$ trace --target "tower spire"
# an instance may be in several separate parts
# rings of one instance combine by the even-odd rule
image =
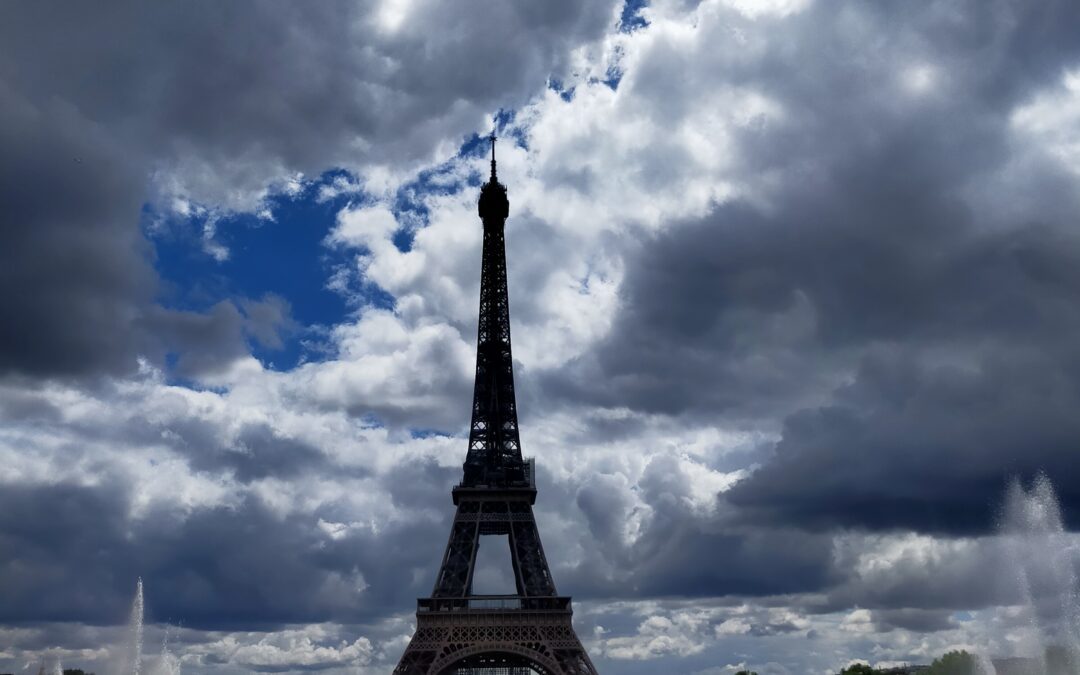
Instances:
[[[490,182],[495,183],[497,182],[497,177],[495,153],[495,143],[497,138],[494,129],[489,137],[491,148],[491,159],[490,161],[491,165]]]

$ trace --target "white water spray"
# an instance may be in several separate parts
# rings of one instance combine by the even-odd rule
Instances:
[[[169,630],[167,627],[162,642],[161,654],[156,667],[152,671],[154,675],[180,675],[181,670],[179,659],[169,651]]]
[[[1076,538],[1065,530],[1061,510],[1051,483],[1046,476],[1039,474],[1028,491],[1015,479],[1007,492],[1003,521],[1000,525],[1000,534],[1006,547],[1008,562],[1022,597],[1029,627],[1025,648],[1032,657],[1022,668],[1024,675],[1080,675],[1080,591],[1077,571],[1080,555]],[[986,664],[984,668],[988,675],[997,674],[992,665]]]
[[[987,654],[977,653],[975,657],[980,675],[997,675],[995,667]]]
[[[144,608],[143,583],[141,577],[137,581],[136,593],[132,606],[129,628],[131,641],[130,648],[131,675],[141,675],[142,669],[142,655]]]

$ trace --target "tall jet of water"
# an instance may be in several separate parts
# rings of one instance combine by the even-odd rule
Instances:
[[[169,649],[169,630],[167,627],[162,642],[161,655],[156,666],[151,672],[155,675],[180,675],[181,669],[179,660]]]
[[[1001,533],[1008,548],[1017,583],[1026,602],[1031,628],[1032,647],[1045,675],[1074,675],[1080,673],[1080,600],[1076,567],[1080,557],[1075,538],[1065,530],[1060,507],[1050,481],[1043,475],[1038,475],[1030,490],[1025,490],[1018,480],[1014,480],[1008,491]]]
[[[136,592],[132,607],[129,625],[131,644],[130,654],[131,670],[132,675],[141,675],[142,667],[142,654],[144,607],[143,584],[141,577],[137,581]]]

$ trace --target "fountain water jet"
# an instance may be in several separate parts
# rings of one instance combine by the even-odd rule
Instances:
[[[141,675],[142,667],[142,655],[144,608],[143,583],[140,576],[137,581],[136,593],[133,601],[129,625],[129,630],[131,642],[130,647],[130,672],[134,675]]]
[[[169,630],[167,627],[162,642],[161,654],[156,667],[151,672],[155,675],[179,675],[181,671],[179,659],[170,652],[168,644],[169,638]]]
[[[999,526],[999,533],[1006,549],[1006,558],[1022,597],[1029,624],[1028,647],[1035,656],[1024,665],[1025,675],[1080,675],[1080,600],[1077,571],[1080,555],[1075,538],[1066,531],[1060,507],[1051,483],[1045,475],[1039,474],[1027,491],[1018,480],[1013,480],[1007,492],[1003,516]],[[988,664],[982,668],[990,675],[999,675],[992,665]]]
[[[137,580],[135,593],[131,606],[124,647],[110,670],[121,675],[181,675],[181,661],[170,649],[170,638],[173,627],[165,626],[164,634],[162,638],[160,656],[148,655],[144,653],[144,643],[146,638],[144,586],[141,576]]]

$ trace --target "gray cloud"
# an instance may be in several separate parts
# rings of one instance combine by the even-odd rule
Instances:
[[[314,171],[356,163],[357,159],[399,162],[427,158],[434,143],[444,139],[448,122],[463,133],[494,108],[520,104],[552,75],[566,69],[567,50],[605,30],[613,19],[613,3],[546,3],[541,9],[526,3],[463,3],[452,7],[430,2],[401,5],[400,23],[393,18],[393,6],[381,8],[368,3],[335,2],[315,8],[285,8],[264,1],[227,6],[205,1],[197,4],[162,4],[149,8],[134,3],[78,8],[47,4],[7,10],[4,56],[22,66],[7,76],[34,99],[61,94],[86,116],[152,147],[150,158],[167,163],[192,155],[212,173],[202,178],[209,184],[238,156],[245,166],[227,187],[265,188],[268,176],[242,174],[284,169]]]
[[[354,169],[374,163],[411,167],[428,158],[436,143],[461,139],[498,107],[519,105],[552,75],[566,69],[568,49],[606,29],[614,16],[612,3],[481,4],[413,3],[399,28],[380,26],[380,14],[364,3],[340,3],[299,9],[258,2],[242,5],[121,3],[104,7],[39,4],[32,7],[7,6],[0,10],[0,87],[4,156],[0,168],[0,191],[5,207],[0,266],[5,293],[0,302],[0,324],[4,325],[0,372],[44,376],[134,372],[136,355],[160,360],[165,350],[187,350],[186,375],[218,364],[215,356],[247,351],[243,340],[236,340],[237,309],[225,303],[204,314],[162,312],[155,304],[158,278],[151,264],[152,250],[140,230],[140,206],[151,200],[167,211],[174,195],[216,209],[254,209],[268,186],[300,172],[315,173],[343,165]],[[277,339],[262,329],[255,335],[272,345]]]
[[[605,342],[563,371],[545,373],[545,392],[554,399],[702,420],[786,420],[774,453],[761,456],[762,468],[724,497],[747,511],[760,523],[790,523],[815,527],[915,528],[935,532],[986,532],[994,525],[994,507],[1010,474],[1031,475],[1041,467],[1061,486],[1072,519],[1078,507],[1069,452],[1080,440],[1074,418],[1077,351],[1070,338],[1080,326],[1075,299],[1080,293],[1080,244],[1069,227],[1078,196],[1074,178],[1052,157],[1019,163],[1011,112],[1076,61],[1076,42],[1055,28],[1077,10],[1062,3],[1035,10],[998,2],[998,13],[963,22],[935,11],[894,13],[880,6],[851,5],[845,9],[852,24],[819,3],[792,25],[793,38],[760,43],[761,59],[733,63],[720,52],[727,79],[759,87],[796,117],[777,131],[743,130],[734,142],[750,166],[780,178],[756,199],[734,199],[700,220],[685,222],[641,243],[631,257],[616,325]],[[904,63],[928,63],[943,69],[942,88],[925,100],[890,91]],[[976,187],[1017,171],[1008,198],[1028,206],[1021,218],[1005,219]],[[836,52],[871,34],[882,36],[877,52],[845,61]]]
[[[248,627],[275,628],[286,624],[345,619],[360,621],[399,611],[426,591],[438,559],[427,543],[442,539],[447,523],[419,520],[398,529],[393,538],[376,537],[369,531],[350,529],[339,539],[328,538],[317,526],[318,517],[278,516],[257,500],[248,498],[236,506],[200,509],[190,513],[158,508],[138,519],[128,518],[129,496],[118,484],[91,488],[62,483],[52,487],[6,487],[2,496],[0,567],[0,593],[5,598],[0,621],[15,624],[39,621],[82,621],[94,624],[126,622],[135,576],[146,578],[147,605],[152,611],[149,621],[180,621],[193,628]]]
[[[950,612],[944,611],[902,609],[900,610],[889,610],[872,613],[874,620],[881,629],[886,630],[897,628],[918,632],[933,632],[950,629],[954,624]]]
[[[4,291],[0,299],[0,317],[3,327],[0,349],[0,371],[46,375],[123,369],[142,346],[138,334],[129,330],[140,318],[140,307],[152,298],[156,276],[149,263],[149,248],[137,233],[139,179],[98,128],[63,103],[53,102],[42,109],[32,106],[6,86],[0,86],[0,109],[4,110],[0,131],[4,157],[0,165],[0,199],[5,204],[0,237],[0,277]]]
[[[851,390],[837,404],[796,414],[789,419],[774,458],[727,496],[729,501],[753,511],[772,510],[772,517],[816,527],[855,526],[874,528],[915,528],[930,532],[964,533],[991,531],[1009,475],[1033,476],[1040,469],[1053,477],[1070,518],[1075,518],[1079,506],[1075,489],[1076,470],[1070,458],[1080,436],[1072,410],[1077,402],[1072,393],[1075,356],[1047,354],[1023,358],[1021,353],[990,354],[974,372],[949,367],[929,368],[907,355],[886,354],[868,358]]]

